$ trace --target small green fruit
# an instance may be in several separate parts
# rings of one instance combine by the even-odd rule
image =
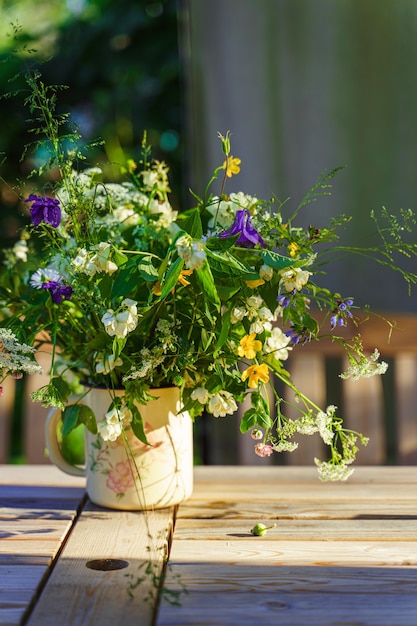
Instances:
[[[261,536],[265,535],[268,530],[276,527],[275,523],[270,526],[267,526],[261,523],[257,523],[251,530],[251,534],[255,536]]]

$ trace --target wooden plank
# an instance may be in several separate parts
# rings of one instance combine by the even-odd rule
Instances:
[[[210,563],[176,565],[168,572],[166,585],[173,590],[188,592],[180,594],[180,607],[172,606],[163,601],[158,615],[157,626],[222,626],[227,623],[249,626],[259,623],[265,626],[353,626],[415,626],[417,611],[417,573],[415,569],[342,567],[268,566],[253,567],[244,563],[227,567]]]
[[[152,623],[153,607],[156,601],[159,579],[167,552],[167,544],[172,530],[174,509],[165,509],[149,512],[110,511],[88,503],[66,544],[37,605],[28,622],[30,626],[56,626],[57,621],[56,608],[59,597],[59,622],[61,626],[87,626],[91,625],[112,626],[121,622],[125,624],[135,624],[139,621],[144,626]],[[90,569],[87,564],[93,561],[101,562],[105,566],[114,562],[125,561],[126,568],[111,570]],[[152,569],[148,576],[145,571],[148,566]],[[132,596],[128,595],[130,585]]]
[[[250,519],[177,519],[175,527],[175,542],[186,540],[192,542],[196,540],[223,540],[239,542],[243,539],[252,539],[251,530],[255,524],[262,522],[267,526],[276,523],[276,527],[268,531],[261,539],[265,543],[272,541],[347,541],[367,541],[371,540],[382,541],[403,541],[416,542],[416,519],[369,519],[275,519],[258,517]]]
[[[34,465],[27,464],[23,465],[0,465],[0,485],[11,486],[23,485],[34,486],[48,486],[71,487],[85,487],[86,480],[82,477],[68,475],[52,465],[46,467],[42,465]]]
[[[0,593],[0,625],[7,625],[9,626],[21,624],[26,611],[36,595],[37,591],[47,574],[49,569],[46,565],[29,565],[25,564],[24,566],[14,565],[0,565],[0,578],[1,582]]]
[[[341,499],[336,497],[315,499],[288,499],[284,497],[280,500],[258,499],[250,500],[242,498],[237,499],[225,498],[212,500],[201,497],[192,499],[180,507],[176,519],[188,518],[193,519],[262,519],[278,520],[287,519],[353,519],[351,518],[376,520],[387,519],[417,519],[417,503],[412,499],[394,499],[387,504],[387,500],[382,497],[378,499],[356,501],[354,507],[352,498]]]

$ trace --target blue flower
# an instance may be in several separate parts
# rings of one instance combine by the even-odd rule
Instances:
[[[61,212],[59,204],[59,200],[47,197],[40,197],[32,193],[24,202],[33,202],[30,212],[32,223],[36,228],[41,222],[51,225],[54,229],[59,226],[61,219]]]
[[[241,209],[236,212],[235,219],[231,227],[220,235],[222,238],[234,236],[239,234],[239,238],[237,239],[236,243],[244,247],[253,247],[258,244],[265,248],[266,247],[265,243],[260,235],[253,226],[251,222],[251,216],[249,210],[245,209]]]
[[[337,309],[334,310],[332,315],[330,318],[330,323],[332,331],[336,326],[346,326],[346,318],[352,318],[353,316],[349,308],[353,305],[353,299],[347,299],[345,300],[337,300]]]
[[[60,304],[63,299],[68,300],[70,299],[73,290],[71,286],[70,286],[58,281],[48,281],[41,285],[42,289],[49,290],[51,294],[52,301],[56,304]]]

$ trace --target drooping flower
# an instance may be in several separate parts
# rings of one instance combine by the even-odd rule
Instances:
[[[128,333],[132,332],[137,327],[138,318],[136,302],[127,298],[122,301],[119,311],[115,312],[114,310],[110,309],[102,316],[101,320],[108,335],[122,338],[126,337]]]
[[[269,444],[268,444],[259,443],[254,446],[255,453],[259,456],[264,458],[267,457],[271,456],[273,453],[273,447]]]
[[[295,290],[300,291],[304,285],[308,282],[311,273],[298,267],[289,267],[291,268],[286,268],[279,271],[280,276],[286,290],[286,291],[291,292],[295,289]]]
[[[213,414],[214,417],[224,417],[228,414],[232,414],[238,409],[236,402],[233,397],[231,393],[224,390],[220,390],[220,391],[213,395],[210,399],[208,406],[208,411]]]
[[[61,211],[58,199],[50,198],[45,196],[41,197],[34,194],[30,194],[29,197],[24,200],[26,202],[32,202],[32,206],[30,212],[32,223],[36,228],[41,222],[51,225],[54,229],[59,226],[61,219]]]
[[[346,326],[346,318],[352,318],[353,316],[350,309],[353,304],[353,299],[348,299],[344,300],[337,300],[337,309],[334,310],[330,320],[331,329],[333,330],[336,326]]]
[[[191,394],[191,399],[198,402],[203,405],[207,403],[209,399],[209,394],[208,390],[203,387],[198,387],[193,390]]]
[[[119,356],[116,360],[113,354],[107,354],[97,361],[96,364],[95,369],[98,374],[108,374],[116,368],[124,364],[122,360]]]
[[[261,364],[259,365],[253,365],[249,366],[246,370],[244,370],[241,376],[242,381],[245,382],[247,379],[249,388],[256,388],[259,382],[268,383],[269,379],[269,370],[267,364]]]
[[[189,270],[196,270],[201,269],[206,258],[206,254],[203,242],[199,241],[193,241],[189,235],[185,235],[176,240],[176,246],[178,254],[184,261]]]
[[[243,247],[253,247],[259,244],[265,249],[266,245],[261,236],[252,225],[250,212],[246,209],[241,209],[236,212],[235,220],[229,229],[220,234],[220,238],[224,238],[239,235],[236,244],[239,244]]]
[[[279,327],[274,327],[271,332],[271,335],[267,339],[265,343],[264,348],[265,352],[270,353],[278,360],[287,360],[289,355],[289,351],[293,348],[289,345],[292,339],[284,333]]]
[[[250,359],[255,359],[256,355],[262,348],[262,342],[256,339],[256,333],[252,333],[244,336],[240,341],[238,348],[238,352],[239,356],[244,357]]]

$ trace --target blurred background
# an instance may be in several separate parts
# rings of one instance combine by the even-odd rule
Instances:
[[[144,129],[157,155],[171,166],[172,204],[181,211],[192,204],[189,188],[201,193],[213,169],[223,161],[217,132],[232,132],[232,154],[242,159],[241,174],[230,181],[226,191],[241,191],[264,198],[275,195],[294,209],[322,171],[345,166],[333,181],[332,195],[306,207],[299,223],[319,227],[342,213],[354,216],[341,235],[341,242],[368,246],[378,242],[375,226],[369,216],[371,210],[417,209],[417,4],[411,0],[176,0],[36,0],[0,0],[2,23],[0,39],[0,90],[3,94],[24,85],[9,79],[39,61],[45,82],[70,87],[59,95],[59,111],[71,113],[86,140],[104,138],[107,150],[91,155],[92,162],[117,163],[138,154]],[[18,178],[25,176],[31,163],[19,158],[28,140],[26,116],[21,97],[0,99],[0,152],[7,156],[0,169],[3,182],[0,189],[0,235],[2,247],[10,245],[22,220],[22,207],[13,189]],[[409,295],[401,277],[359,257],[335,264],[329,277],[330,287],[346,297],[355,295],[355,303],[382,311],[414,313],[417,295]],[[12,34],[17,28],[27,50],[19,57],[10,55],[16,45]],[[24,454],[16,448],[13,459]],[[14,419],[16,431],[23,427]],[[411,260],[404,264],[412,270]],[[19,431],[12,440],[19,441]]]

